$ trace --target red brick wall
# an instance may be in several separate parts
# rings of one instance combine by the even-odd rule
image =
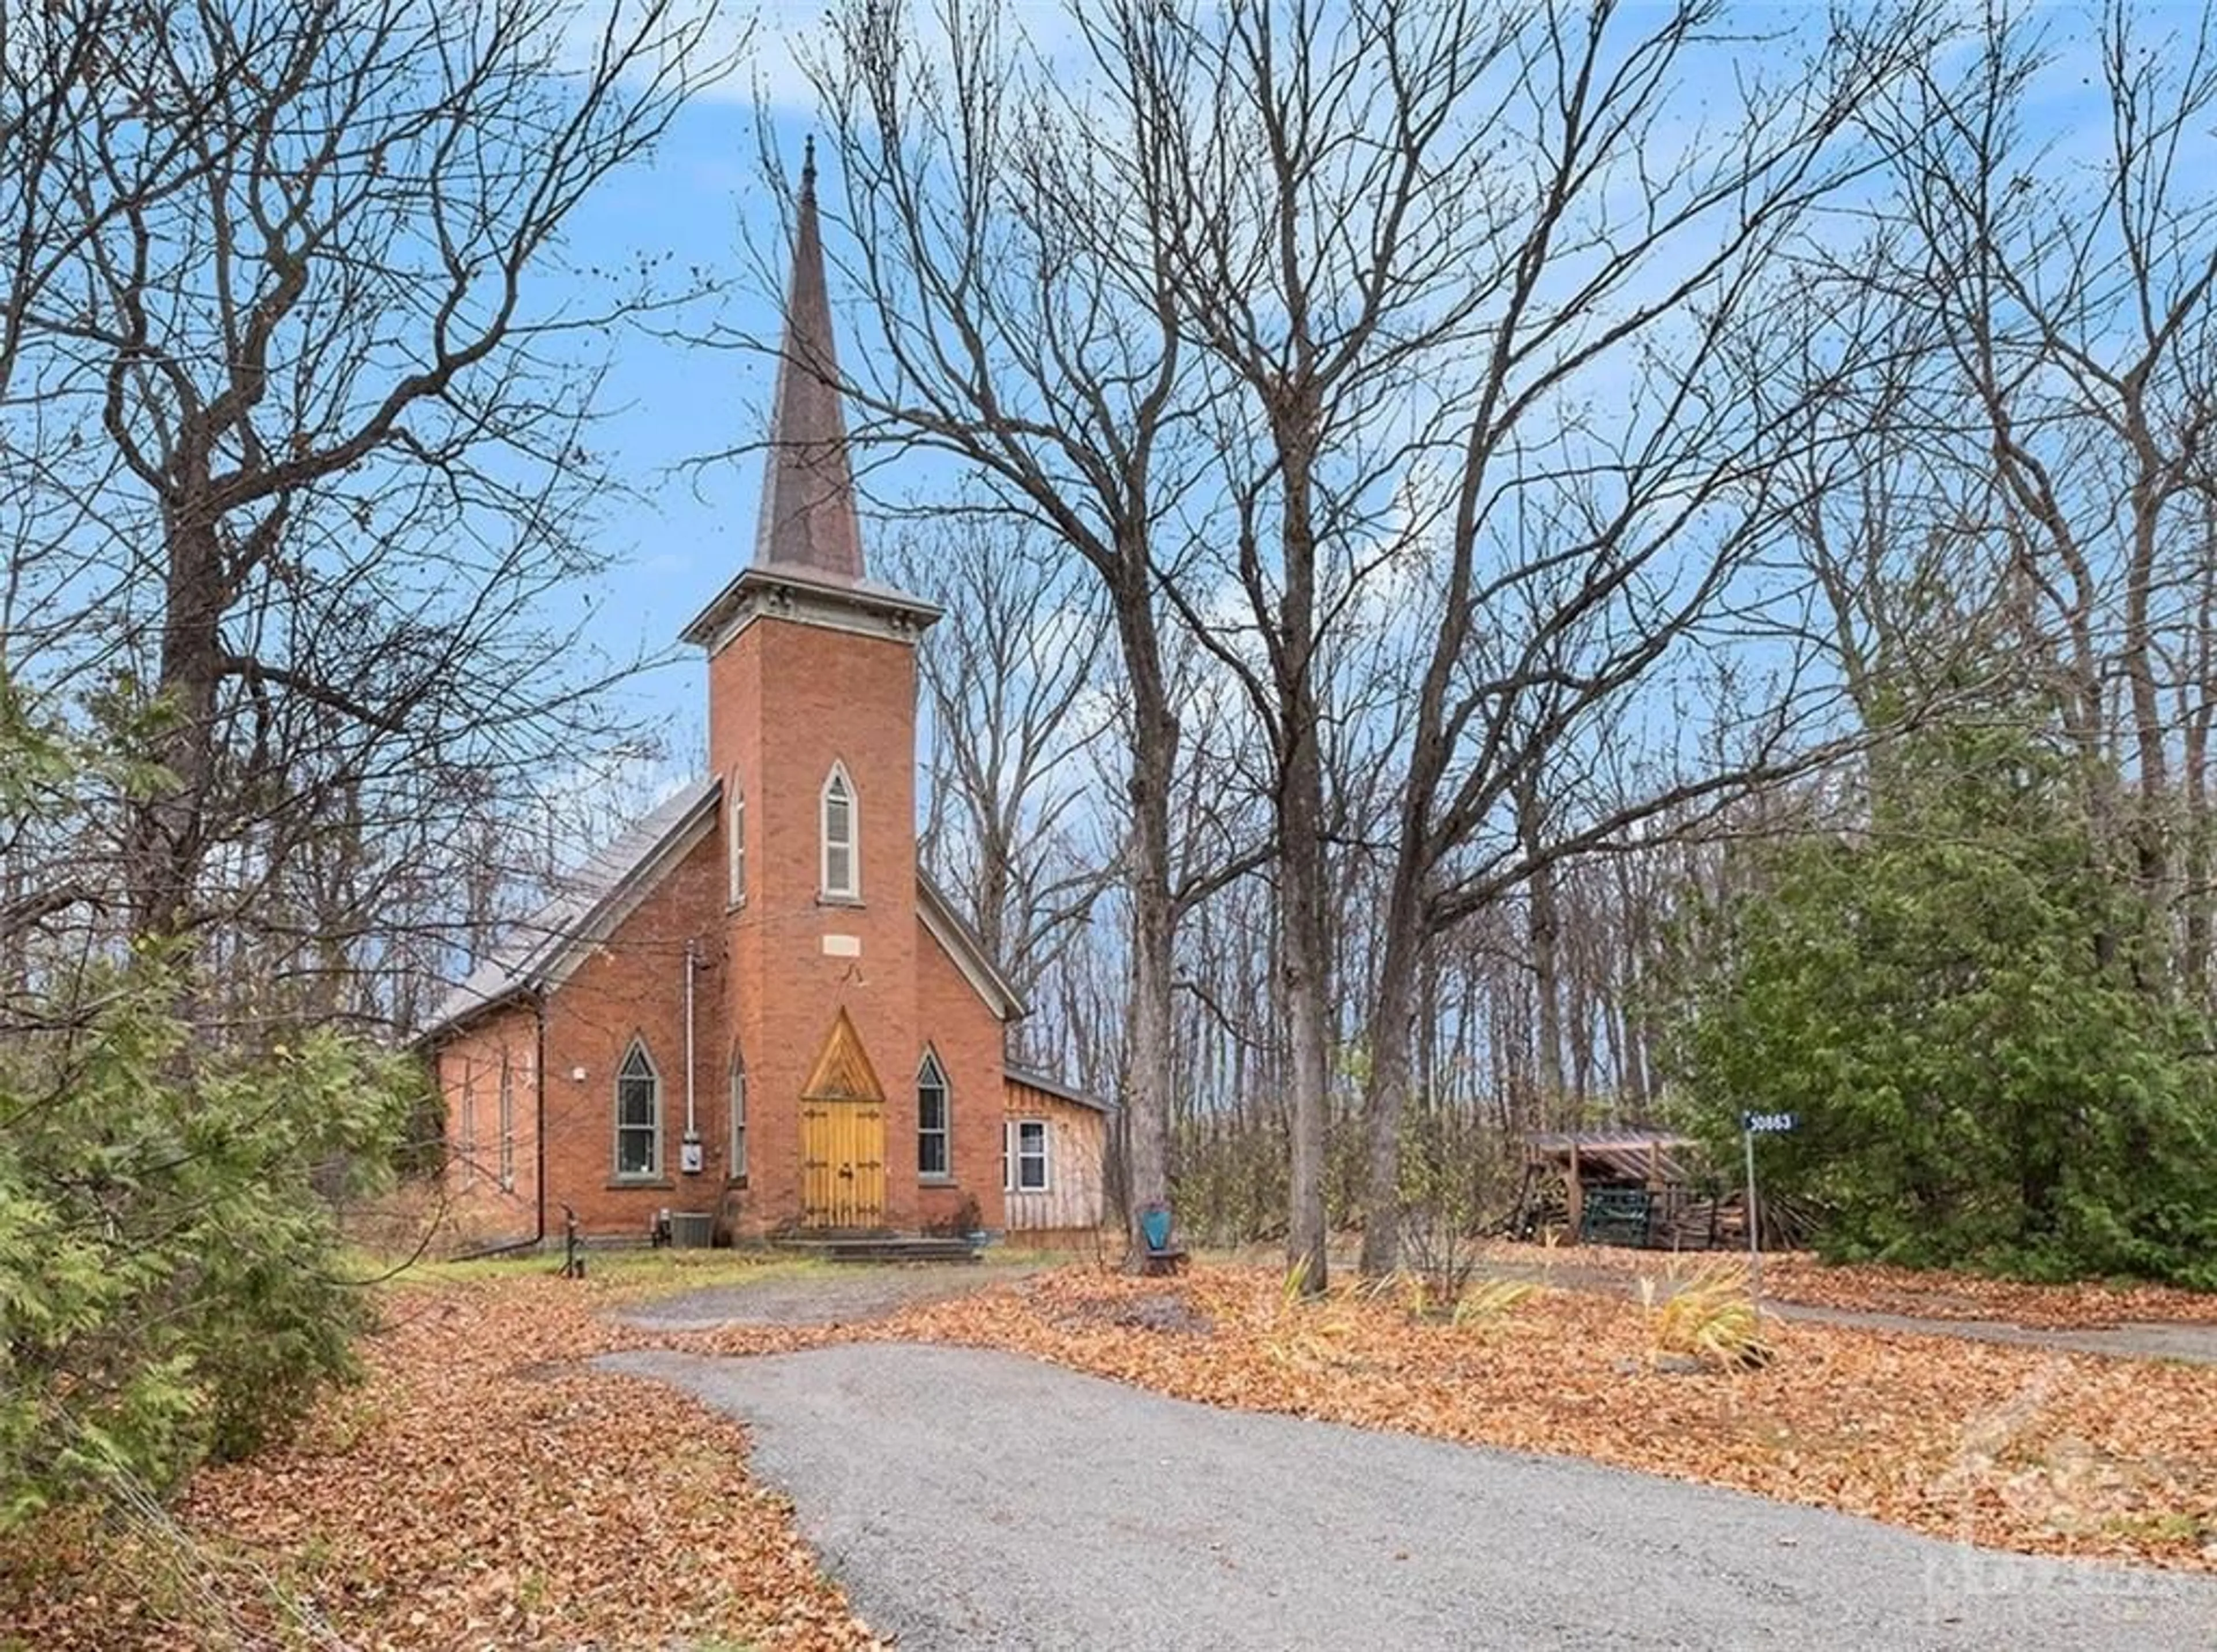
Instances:
[[[925,1224],[951,1217],[966,1194],[977,1199],[984,1228],[1004,1227],[1001,1150],[1003,1106],[1003,1030],[1001,1023],[918,919],[917,922],[919,946],[918,999],[923,1036],[937,1053],[949,1079],[954,1186],[925,1190],[920,1205]],[[915,1162],[912,1141],[905,1163],[912,1173]]]
[[[714,1215],[723,1191],[730,1135],[726,1070],[729,1043],[726,1009],[730,969],[721,929],[724,867],[720,832],[713,828],[548,998],[547,1036],[547,1230],[560,1234],[565,1203],[574,1207],[587,1234],[644,1236],[659,1208]],[[643,1040],[660,1077],[662,1173],[650,1183],[620,1182],[615,1175],[615,1077],[634,1036]],[[702,965],[695,977],[696,1118],[705,1150],[705,1171],[689,1177],[678,1170],[686,1099],[684,982],[687,941],[694,942]]]
[[[726,921],[733,968],[726,986],[730,1012],[748,1064],[750,1108],[749,1176],[729,1212],[738,1232],[758,1234],[800,1218],[799,1097],[839,1008],[846,1008],[886,1094],[886,1224],[900,1229],[917,1226],[914,1073],[920,1050],[916,1005],[914,650],[905,642],[764,617],[750,625],[710,663],[710,758],[727,781],[735,773],[748,798],[748,898]],[[843,764],[855,795],[860,901],[833,905],[818,900],[821,790],[835,761]],[[826,955],[827,935],[859,942],[858,957]]]
[[[744,903],[728,905],[726,823],[722,818],[548,999],[547,1031],[547,1233],[559,1235],[566,1202],[591,1235],[642,1235],[658,1209],[716,1214],[726,1230],[750,1237],[798,1222],[800,1213],[800,1095],[839,1010],[845,1007],[886,1092],[886,1226],[906,1231],[954,1216],[966,1194],[976,1197],[985,1226],[1001,1226],[1001,1024],[923,926],[916,911],[914,718],[917,661],[908,643],[769,618],[753,622],[709,662],[711,768],[746,795],[747,884]],[[663,1174],[650,1184],[619,1184],[614,1175],[615,1074],[634,1036],[643,1038],[663,1080]],[[860,899],[832,903],[818,898],[821,788],[837,760],[855,789]],[[917,1171],[915,1075],[928,1041],[951,1081],[954,1178],[951,1185],[921,1186]],[[683,960],[690,939],[704,963],[695,977],[696,1117],[707,1158],[703,1173],[688,1178],[677,1167],[684,1111]],[[744,1182],[730,1179],[729,1074],[735,1040],[748,1068],[747,1165]],[[859,944],[859,956],[825,952],[827,936]]]
[[[457,1236],[472,1242],[531,1238],[536,1231],[534,1203],[537,1191],[537,1020],[530,1005],[517,1004],[494,1012],[439,1049],[435,1073],[445,1101],[448,1159],[444,1179]],[[511,1135],[505,1156],[503,1152],[500,1090],[503,1058],[509,1073]],[[465,1094],[474,1092],[474,1144],[470,1142]]]

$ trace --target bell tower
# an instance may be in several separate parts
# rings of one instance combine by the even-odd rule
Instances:
[[[725,1006],[735,1047],[701,1062],[707,1072],[744,1067],[746,1163],[726,1203],[741,1233],[760,1231],[800,1211],[804,1226],[911,1228],[916,1225],[916,1067],[922,1045],[917,1005],[915,723],[917,639],[940,616],[935,605],[868,579],[849,454],[819,224],[812,145],[802,171],[754,559],[683,630],[707,655],[709,768],[721,783],[719,826],[726,858]],[[879,1099],[824,1088],[825,1063],[883,1074]]]

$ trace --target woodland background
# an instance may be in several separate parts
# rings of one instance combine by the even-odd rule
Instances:
[[[2209,751],[2217,622],[2216,34],[2208,11],[1861,6],[1800,17],[1716,4],[1517,8],[1406,0],[1072,6],[1050,32],[1019,7],[842,3],[805,53],[874,571],[948,607],[927,647],[928,857],[1035,1005],[1020,1052],[1120,1101],[1117,1183],[1129,1209],[1166,1194],[1195,1235],[1281,1239],[1306,1289],[1325,1288],[1328,1234],[1359,1226],[1366,1272],[1501,1218],[1526,1129],[1663,1120],[1726,1142],[1743,1106],[1800,1113],[1777,1168],[1836,1253],[2046,1274],[2117,1271],[2215,1284]],[[388,1054],[628,801],[575,777],[695,761],[682,733],[638,726],[581,595],[609,579],[600,531],[638,486],[596,455],[596,387],[627,338],[688,339],[714,363],[777,350],[721,307],[747,271],[581,268],[563,231],[755,48],[749,17],[664,8],[65,0],[0,17],[0,1296],[11,1381],[0,1417],[15,1513],[124,1461],[160,1480],[256,1439],[345,1363],[359,1290],[340,1263],[330,1198],[436,1163],[416,1076]],[[769,125],[734,226],[791,209]]]

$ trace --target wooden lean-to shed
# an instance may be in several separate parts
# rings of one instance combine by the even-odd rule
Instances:
[[[1574,1242],[1669,1248],[1708,1248],[1726,1239],[1717,1202],[1695,1197],[1692,1184],[1699,1145],[1690,1137],[1652,1128],[1529,1133],[1526,1137],[1526,1162],[1515,1227],[1520,1236],[1533,1237],[1551,1228]]]

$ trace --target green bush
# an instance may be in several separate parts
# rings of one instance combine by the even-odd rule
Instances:
[[[1737,1162],[1737,1119],[1743,1110],[1794,1111],[1801,1125],[1762,1147],[1766,1185],[1826,1212],[1820,1246],[1840,1259],[1976,1267],[2040,1279],[2125,1273],[2217,1289],[2217,1185],[2207,1173],[2217,1126],[2210,1025],[2144,964],[2146,921],[2121,879],[2105,872],[2060,760],[2005,727],[1934,731],[1906,742],[1881,774],[1886,784],[1866,830],[1769,848],[1742,869],[1741,893],[1708,913],[1690,941],[1674,1038],[1678,1073],[1721,1163]]]
[[[321,1032],[248,1055],[198,1045],[176,1011],[179,981],[161,956],[144,951],[92,973],[46,1015],[53,1030],[13,1040],[0,1061],[0,1525],[22,1522],[53,1502],[96,1495],[119,1475],[167,1489],[208,1455],[238,1456],[289,1427],[324,1385],[354,1373],[349,1344],[368,1319],[365,1291],[343,1276],[332,1209],[314,1182],[354,1184],[385,1172],[416,1080],[402,1062],[355,1042]]]

